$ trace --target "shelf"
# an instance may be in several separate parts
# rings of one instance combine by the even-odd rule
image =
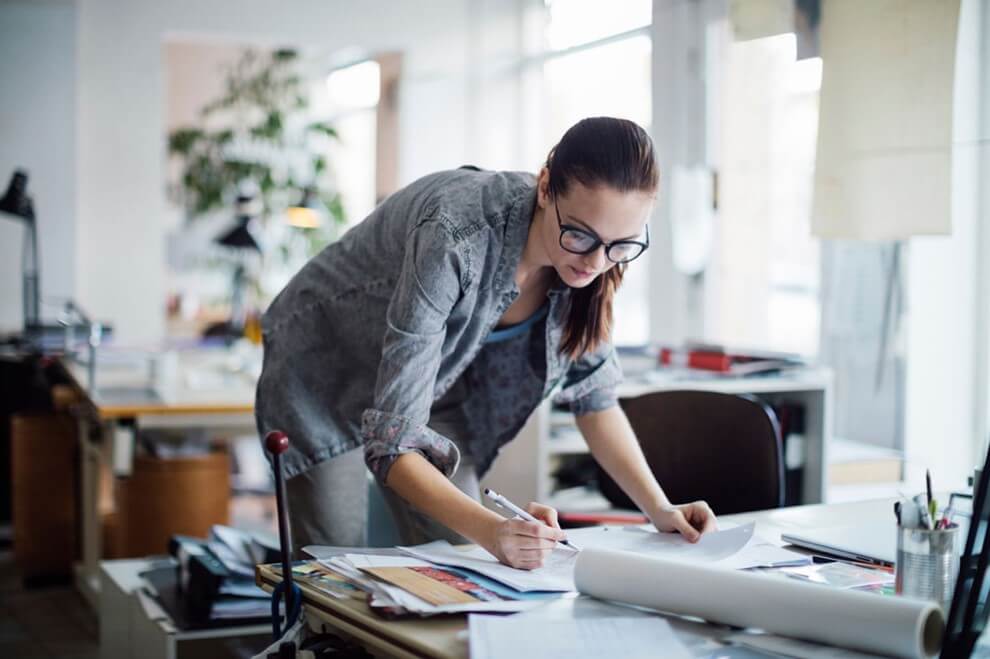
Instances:
[[[726,376],[708,372],[688,369],[664,368],[628,375],[618,391],[619,397],[632,397],[656,391],[682,389],[719,391],[725,393],[752,394],[799,392],[824,389],[831,384],[832,376],[830,370],[823,368],[799,368],[772,374],[748,376]]]
[[[596,488],[586,487],[574,487],[558,490],[552,493],[547,504],[558,510],[573,512],[607,512],[615,509],[612,505]]]
[[[901,481],[903,475],[904,459],[903,452],[894,449],[833,437],[830,442],[828,482],[829,487],[848,485],[863,485],[893,483]]]

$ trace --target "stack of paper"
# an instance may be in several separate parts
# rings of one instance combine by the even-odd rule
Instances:
[[[651,526],[600,526],[568,531],[568,539],[578,547],[624,551],[693,564],[701,564],[728,569],[805,565],[811,562],[810,557],[774,545],[754,535],[754,523],[705,534],[695,543],[690,543],[679,534],[658,532]],[[471,570],[499,581],[519,591],[575,591],[574,566],[578,552],[565,546],[557,546],[544,567],[530,571],[514,569],[500,563],[489,553],[477,546],[455,547],[443,540],[414,547],[398,547],[404,554],[426,561]]]
[[[481,612],[514,612],[526,610],[561,594],[556,592],[523,592],[474,572],[436,564],[403,555],[360,553],[324,553],[315,548],[306,548],[309,553],[322,556],[315,564],[325,588],[329,585],[335,592],[328,593],[336,597],[354,596],[341,590],[341,582],[367,599],[371,606],[391,614],[411,614],[428,615],[444,613]],[[337,580],[336,584],[327,584],[331,580]]]
[[[446,566],[462,568],[491,578],[522,592],[542,591],[567,592],[575,590],[573,576],[575,559],[578,552],[564,546],[560,546],[552,552],[547,562],[543,567],[533,570],[524,570],[512,568],[501,563],[493,556],[482,548],[475,546],[455,547],[444,541],[437,541],[414,547],[398,547],[401,551],[412,557]]]
[[[365,599],[365,591],[337,572],[323,566],[317,561],[307,561],[294,564],[292,570],[295,579],[317,590],[322,593],[337,599],[345,599],[352,598]],[[280,575],[281,567],[272,567],[273,571]]]
[[[413,547],[398,547],[398,551],[372,550],[361,552],[307,546],[306,551],[319,559],[319,568],[366,594],[372,606],[403,612],[422,614],[465,612],[507,612],[527,610],[539,603],[576,590],[574,574],[578,551],[566,546],[557,546],[542,568],[527,571],[506,566],[482,548],[475,546],[455,547],[443,540]],[[782,549],[755,536],[753,523],[723,531],[707,533],[696,543],[690,543],[677,533],[660,533],[651,527],[607,526],[568,531],[569,539],[582,548],[621,550],[693,564],[703,564],[727,569],[808,564],[809,557]]]

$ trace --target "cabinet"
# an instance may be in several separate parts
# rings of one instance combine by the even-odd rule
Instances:
[[[651,369],[632,372],[626,367],[626,379],[619,389],[619,397],[634,397],[655,391],[674,390],[700,390],[753,395],[773,406],[790,403],[802,406],[804,413],[803,441],[788,451],[800,450],[803,473],[800,504],[825,502],[825,488],[827,483],[828,441],[831,432],[832,374],[827,368],[794,369],[776,374],[732,378],[682,370]],[[570,413],[554,410],[549,400],[545,401],[533,414],[516,439],[503,448],[492,469],[483,481],[483,486],[493,488],[521,504],[537,501],[573,509],[573,505],[556,500],[557,492],[552,474],[561,455],[586,453],[588,449]]]
[[[271,628],[269,624],[241,625],[191,630],[178,629],[165,610],[148,592],[141,573],[161,564],[151,559],[102,560],[99,564],[100,585],[98,599],[101,659],[175,659],[205,657],[218,658],[251,656],[263,650],[271,641]]]

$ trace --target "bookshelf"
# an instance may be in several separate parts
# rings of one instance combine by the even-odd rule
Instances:
[[[784,404],[800,405],[804,410],[804,428],[802,445],[798,448],[803,457],[800,503],[820,503],[825,501],[825,489],[828,482],[828,438],[831,432],[832,374],[827,368],[800,368],[773,374],[738,377],[716,376],[689,370],[644,368],[641,364],[629,364],[622,358],[626,379],[619,389],[619,397],[633,397],[656,391],[675,390],[700,390],[753,395],[773,406]],[[602,498],[591,495],[585,498],[586,504],[572,491],[560,491],[552,474],[563,456],[587,453],[588,449],[569,412],[554,409],[549,401],[545,401],[533,414],[516,439],[503,447],[492,469],[483,480],[483,486],[491,487],[522,504],[531,501],[541,501],[571,511],[578,509],[600,509]]]

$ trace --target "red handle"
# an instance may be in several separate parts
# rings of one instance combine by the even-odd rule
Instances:
[[[265,442],[266,450],[275,455],[279,455],[285,452],[289,446],[289,440],[287,435],[281,431],[276,430],[270,432],[266,435]]]

